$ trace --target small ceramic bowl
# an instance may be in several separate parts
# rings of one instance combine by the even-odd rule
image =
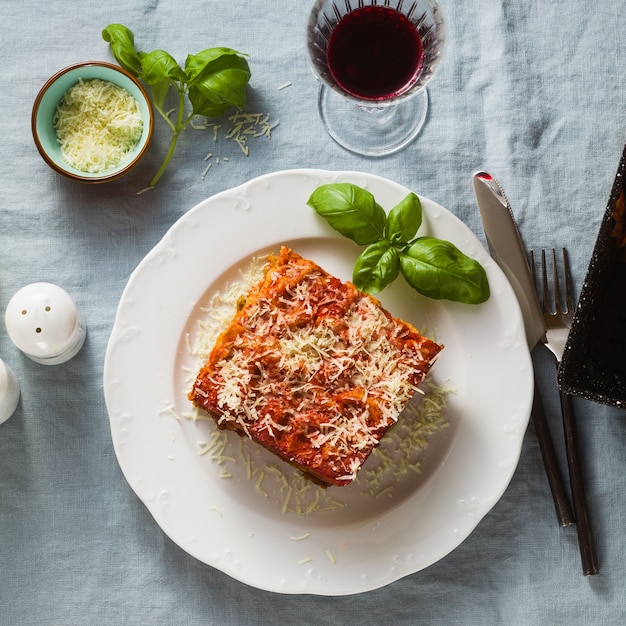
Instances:
[[[154,115],[149,98],[144,88],[137,79],[121,67],[105,62],[96,61],[73,65],[59,71],[46,82],[38,94],[33,108],[31,122],[33,137],[38,150],[45,161],[53,170],[71,179],[86,183],[102,183],[117,179],[132,170],[145,154],[152,136],[154,125]],[[127,90],[137,101],[143,120],[143,128],[141,136],[134,148],[117,166],[97,173],[84,172],[72,166],[63,158],[53,121],[58,105],[67,90],[80,80],[99,79],[110,82]]]

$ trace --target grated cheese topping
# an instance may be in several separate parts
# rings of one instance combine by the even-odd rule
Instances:
[[[117,166],[133,150],[140,138],[143,130],[143,120],[137,101],[127,90],[108,81],[98,79],[80,80],[66,91],[57,108],[53,122],[61,148],[63,158],[71,165],[81,171],[89,173],[99,173]]]
[[[207,458],[217,467],[219,477],[225,467],[241,476],[261,499],[271,501],[286,514],[304,517],[341,510],[357,504],[360,498],[391,499],[407,482],[412,484],[421,472],[421,459],[432,438],[449,425],[447,413],[448,396],[456,392],[455,388],[442,384],[436,384],[429,377],[421,384],[425,394],[415,398],[404,410],[402,419],[387,434],[357,476],[352,494],[358,500],[351,503],[331,496],[329,491],[305,478],[293,467],[285,466],[283,472],[252,454],[247,441],[217,428],[214,420],[196,408],[178,416],[193,422],[205,421],[210,442],[198,441],[198,454]],[[265,258],[254,257],[234,281],[224,284],[201,310],[194,335],[186,338],[188,354],[196,359],[199,367],[206,361],[217,338],[236,314],[241,296],[260,280],[264,272]],[[183,370],[188,376],[187,391],[195,379],[197,368],[184,366]],[[289,538],[295,541],[306,538],[308,534]],[[173,415],[172,411],[167,407],[162,414]],[[312,561],[308,556],[302,563]]]
[[[391,317],[376,300],[327,274],[316,265],[284,247],[264,279],[250,294],[229,328],[219,339],[193,387],[189,398],[215,416],[218,425],[239,430],[320,479],[336,485],[348,484],[355,478],[360,467],[404,409],[441,347],[420,335],[409,325]]]

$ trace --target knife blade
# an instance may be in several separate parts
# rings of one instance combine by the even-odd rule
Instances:
[[[546,327],[520,234],[516,224],[510,204],[500,184],[492,175],[484,171],[478,171],[473,176],[474,189],[490,253],[505,275],[512,287],[522,310],[527,340],[531,350],[545,334]]]
[[[509,202],[500,184],[492,175],[484,171],[478,171],[473,176],[474,189],[490,253],[509,281],[518,300],[522,312],[529,350],[533,349],[545,334],[546,328],[542,309],[540,305],[521,237]],[[541,397],[535,379],[532,418],[552,495],[559,524],[565,526],[573,524],[574,519],[568,499]]]

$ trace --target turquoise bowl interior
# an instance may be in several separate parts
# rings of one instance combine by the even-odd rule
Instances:
[[[33,137],[39,153],[50,167],[57,172],[69,178],[86,183],[99,183],[114,180],[129,172],[140,160],[146,152],[152,136],[154,125],[154,115],[149,98],[144,88],[135,77],[121,67],[105,62],[87,62],[70,66],[58,72],[47,81],[38,94],[33,108],[31,122]],[[53,124],[53,119],[58,103],[69,88],[80,80],[99,79],[113,83],[127,90],[137,100],[143,119],[143,131],[140,139],[132,152],[116,167],[97,173],[87,173],[73,167],[64,160]]]

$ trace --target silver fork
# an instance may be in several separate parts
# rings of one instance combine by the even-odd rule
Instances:
[[[531,267],[537,291],[542,293],[542,302],[547,331],[542,343],[555,355],[557,367],[562,359],[574,312],[574,303],[572,283],[568,269],[567,249],[562,248],[562,273],[565,298],[564,304],[561,295],[561,285],[555,249],[551,249],[552,273],[552,296],[550,292],[545,250],[541,250],[541,290],[535,272],[534,256],[531,250]],[[565,439],[565,446],[572,493],[572,500],[584,575],[597,574],[599,570],[595,545],[588,514],[579,451],[575,418],[571,396],[559,390]]]

